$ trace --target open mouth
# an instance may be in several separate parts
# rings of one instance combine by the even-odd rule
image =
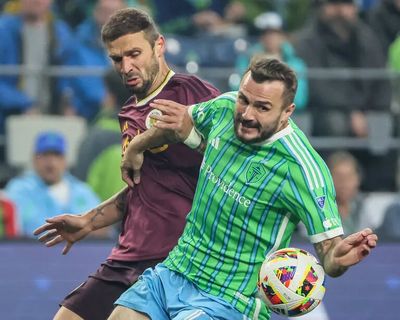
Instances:
[[[140,78],[138,77],[134,77],[130,78],[126,80],[126,84],[130,86],[135,86],[139,84],[140,80]]]

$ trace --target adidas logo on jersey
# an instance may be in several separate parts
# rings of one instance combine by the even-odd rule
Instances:
[[[213,139],[212,139],[210,144],[216,149],[218,150],[219,146],[220,138],[218,137]]]

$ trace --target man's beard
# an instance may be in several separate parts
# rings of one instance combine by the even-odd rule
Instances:
[[[160,67],[158,62],[156,59],[152,59],[152,61],[147,71],[148,78],[146,79],[142,78],[143,83],[142,86],[138,87],[132,87],[128,86],[128,87],[132,94],[136,96],[138,100],[141,100],[147,97],[149,93],[149,91],[154,81],[154,80],[159,72]]]
[[[276,133],[279,125],[279,121],[277,121],[270,126],[266,128],[262,128],[261,124],[257,121],[254,121],[244,120],[241,113],[237,113],[235,116],[234,123],[235,134],[238,139],[242,142],[248,144],[252,144],[261,142],[266,140]],[[260,135],[252,139],[243,139],[239,134],[239,127],[240,123],[243,127],[250,128],[254,128],[258,130]]]
[[[356,30],[356,23],[340,16],[332,17],[328,19],[320,19],[320,23],[323,29],[327,33],[332,37],[336,38],[339,43],[348,43],[352,41],[354,37]]]

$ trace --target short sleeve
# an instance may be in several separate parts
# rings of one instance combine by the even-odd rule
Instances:
[[[326,168],[315,166],[312,173],[306,171],[300,166],[293,165],[289,170],[289,176],[283,190],[284,204],[288,210],[296,216],[306,227],[309,238],[312,243],[317,243],[343,234],[343,229],[335,198],[335,193],[331,176]],[[317,183],[312,181],[315,176],[315,181],[320,181]]]
[[[207,140],[210,132],[216,119],[219,117],[220,111],[227,107],[232,105],[232,102],[236,102],[236,92],[228,92],[213,99],[206,102],[199,103],[193,105],[188,108],[188,112],[192,119],[197,131]]]

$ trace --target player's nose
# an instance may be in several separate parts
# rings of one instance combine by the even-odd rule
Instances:
[[[250,107],[252,106],[247,106],[242,114],[242,118],[245,120],[254,120],[255,118],[254,108]]]
[[[132,66],[131,62],[129,58],[124,56],[123,58],[122,56],[121,67],[121,72],[125,74],[127,74],[131,72],[133,67]]]

